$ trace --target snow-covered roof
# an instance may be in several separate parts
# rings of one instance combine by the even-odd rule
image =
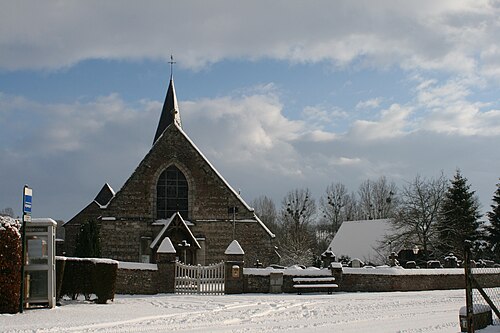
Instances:
[[[179,219],[184,226],[186,231],[187,231],[195,247],[200,248],[202,248],[201,247],[183,218],[182,217],[178,212],[175,212],[169,219],[165,220],[165,224],[161,231],[158,234],[151,244],[150,247],[152,249],[157,245],[162,238],[162,237],[174,219],[175,218],[179,218]]]
[[[225,254],[228,255],[244,255],[245,252],[244,251],[237,240],[233,240],[230,244],[225,251]]]
[[[51,218],[32,218],[31,221],[31,223],[49,224],[54,225],[52,226],[57,226],[57,222]]]
[[[371,262],[376,264],[381,263],[382,259],[377,249],[381,244],[386,236],[391,234],[392,227],[390,219],[378,219],[375,220],[346,221],[342,223],[334,238],[328,247],[338,258],[343,255],[347,255],[351,258],[357,258],[367,262]]]

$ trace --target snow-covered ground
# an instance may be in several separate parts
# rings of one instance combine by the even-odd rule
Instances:
[[[458,315],[460,307],[465,304],[463,290],[444,291],[377,293],[363,293],[309,294],[302,295],[288,294],[271,295],[266,294],[224,295],[225,296],[147,295],[134,296],[117,295],[114,302],[102,305],[77,301],[65,301],[62,306],[52,309],[26,310],[23,314],[9,315],[0,315],[0,332],[7,332],[373,332],[460,332]],[[480,332],[500,332],[500,326],[491,327]]]

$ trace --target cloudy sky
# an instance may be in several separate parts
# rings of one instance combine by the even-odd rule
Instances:
[[[500,2],[496,1],[281,1],[18,1],[0,0],[0,209],[11,206],[19,215],[23,184],[33,187],[33,215],[68,220],[93,199],[105,181],[118,191],[151,146],[169,79],[171,53],[175,57],[174,76],[184,130],[235,189],[240,189],[247,202],[260,195],[268,195],[278,203],[288,190],[307,186],[318,200],[331,182],[342,182],[354,192],[363,180],[385,176],[400,186],[416,176],[435,177],[442,171],[450,178],[459,167],[487,210],[500,175]]]

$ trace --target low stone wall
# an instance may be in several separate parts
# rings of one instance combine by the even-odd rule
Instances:
[[[339,285],[339,291],[355,292],[359,291],[366,292],[407,291],[443,290],[454,289],[465,289],[465,283],[464,268],[448,269],[403,269],[393,268],[381,269],[378,273],[376,268],[371,272],[366,269],[344,268],[342,281]],[[485,287],[500,287],[500,275],[497,270],[492,269],[489,273],[487,269],[482,273],[476,276],[477,281]]]
[[[341,274],[333,273],[339,286],[337,291],[352,292],[376,292],[411,291],[461,289],[465,288],[465,282],[464,271],[462,268],[452,269],[412,269],[390,268],[364,269],[365,268],[344,268]],[[244,293],[268,293],[270,290],[270,273],[274,270],[264,269],[246,269],[244,275]],[[500,287],[500,275],[497,269],[485,269],[479,274],[474,275],[483,288],[496,287]],[[293,288],[293,274],[284,274],[283,279],[282,292],[289,293],[293,293],[297,291]],[[302,274],[296,276],[304,277],[309,276],[305,270]],[[319,276],[316,274],[310,276],[310,277]]]
[[[136,265],[135,267],[129,263],[120,262],[117,274],[116,287],[116,294],[154,294],[158,293],[159,272],[155,265],[150,265],[150,267]]]
[[[319,277],[332,276],[332,271],[329,269],[319,269],[315,268],[301,269],[296,268],[286,269],[275,269],[265,268],[261,269],[249,268],[245,268],[243,277],[244,285],[244,293],[269,293],[271,288],[271,279],[270,277],[271,273],[280,274],[282,275],[281,285],[277,288],[284,293],[296,293],[297,291],[293,286],[294,284],[293,279],[294,277],[315,278]],[[318,292],[323,290],[321,289],[315,290],[313,289],[309,289],[310,292]],[[338,279],[337,275],[334,274],[336,279]]]
[[[270,291],[270,276],[268,275],[254,275],[244,274],[243,279],[244,277],[244,292],[247,293],[269,293]]]

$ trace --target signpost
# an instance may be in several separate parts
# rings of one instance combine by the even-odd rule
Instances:
[[[32,189],[25,185],[23,189],[23,206],[22,229],[22,252],[21,275],[20,302],[19,306],[19,310],[22,314],[24,307],[25,272],[26,254],[26,222],[31,221],[32,203]]]

